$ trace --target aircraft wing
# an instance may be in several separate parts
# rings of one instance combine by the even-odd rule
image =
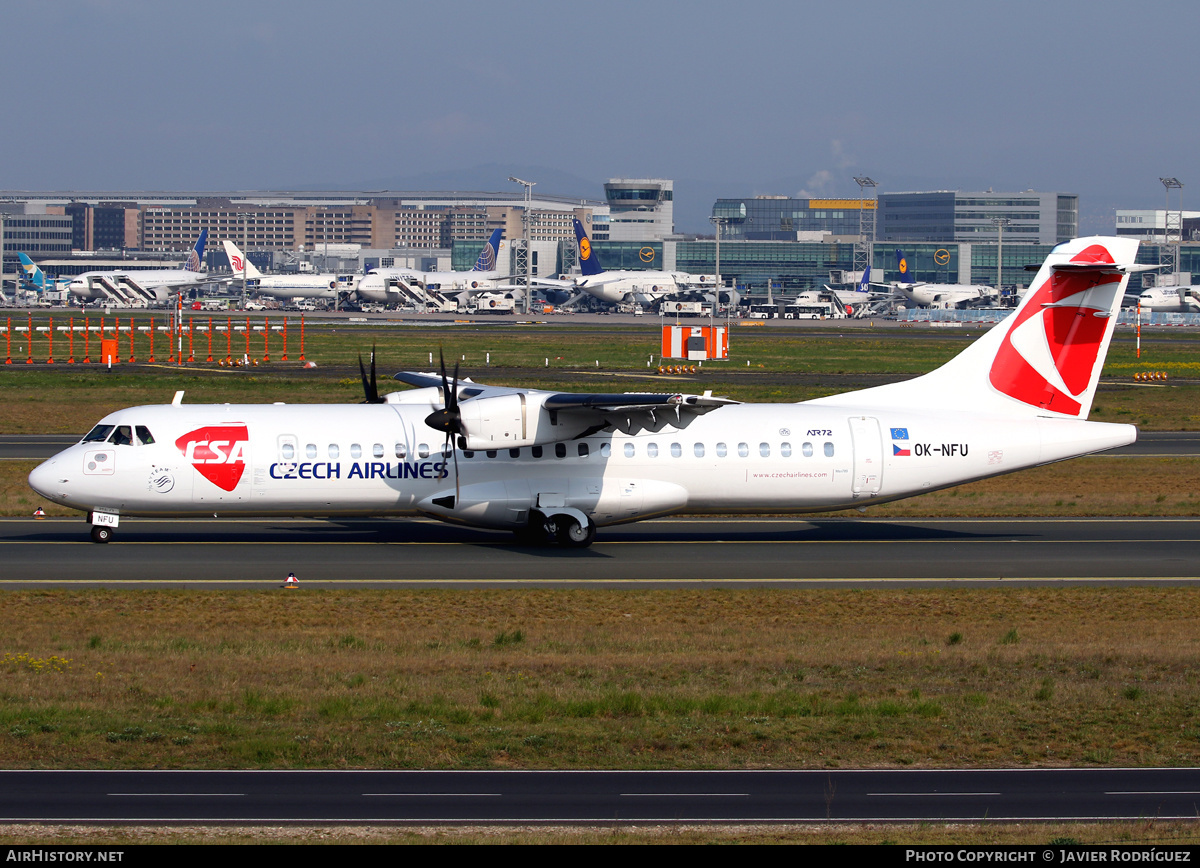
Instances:
[[[464,408],[469,403],[518,394],[524,394],[529,403],[551,412],[570,415],[593,430],[612,427],[629,434],[642,430],[659,431],[668,424],[682,425],[692,418],[725,406],[741,403],[728,398],[713,396],[710,391],[700,395],[673,393],[558,393],[536,390],[489,386],[466,380],[459,380],[459,400]],[[443,382],[441,374],[411,372],[399,372],[393,378],[419,388],[441,388]]]

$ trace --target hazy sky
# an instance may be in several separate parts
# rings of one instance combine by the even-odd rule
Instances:
[[[407,181],[507,191],[507,174],[573,175],[591,189],[554,189],[554,181],[540,183],[536,192],[602,195],[601,182],[614,176],[674,178],[681,231],[699,231],[715,196],[857,194],[852,175],[868,173],[886,191],[931,189],[1064,191],[1079,193],[1085,231],[1111,232],[1113,209],[1163,207],[1163,174],[1185,182],[1183,202],[1200,208],[1200,171],[1196,171],[1200,120],[1191,68],[1200,31],[1200,3],[1054,0],[991,2],[807,2],[603,0],[589,4],[538,2],[376,2],[372,0],[186,3],[137,0],[3,0],[4,82],[0,90],[0,189],[240,189],[383,186]]]

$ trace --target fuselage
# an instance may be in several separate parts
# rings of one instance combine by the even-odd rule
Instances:
[[[898,284],[896,288],[898,292],[911,302],[923,307],[935,306],[952,307],[983,303],[997,296],[993,287],[978,285],[923,284]]]
[[[307,275],[263,275],[253,281],[253,289],[262,294],[281,299],[300,298],[311,298],[336,300],[339,294],[352,292],[356,287],[359,277],[354,275],[320,274]],[[239,280],[235,272],[234,282]]]
[[[513,529],[527,522],[531,511],[546,505],[578,508],[599,526],[676,512],[806,512],[868,505],[1132,442],[1137,435],[1132,426],[1069,420],[930,415],[904,410],[862,411],[805,404],[747,404],[722,407],[681,426],[630,434],[608,431],[534,447],[453,453],[424,419],[438,405],[435,388],[406,393],[408,402],[367,405],[172,405],[133,407],[109,415],[83,440],[34,469],[29,484],[49,500],[82,510],[108,510],[125,515],[395,515],[422,513],[477,526]]]
[[[154,269],[156,270],[104,271],[85,272],[73,278],[68,287],[71,293],[83,300],[90,301],[108,298],[122,298],[130,293],[126,290],[131,290],[144,301],[166,302],[180,290],[204,284],[213,280],[203,272],[196,272],[179,269]]]
[[[372,269],[358,281],[357,292],[361,298],[371,301],[388,303],[404,299],[404,294],[397,289],[397,284],[407,287],[453,295],[463,292],[473,293],[494,290],[507,281],[507,277],[498,271],[424,272],[408,269]]]
[[[648,306],[666,297],[681,293],[702,290],[715,290],[715,279],[710,275],[696,275],[679,272],[651,271],[606,271],[598,275],[581,277],[575,282],[578,288],[604,301],[611,303],[636,303]]]

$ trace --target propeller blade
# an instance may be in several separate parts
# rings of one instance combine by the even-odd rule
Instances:
[[[466,431],[462,422],[457,393],[457,385],[460,366],[456,363],[453,382],[448,379],[443,355],[440,349],[439,354],[441,365],[442,386],[444,398],[444,407],[431,413],[426,417],[425,422],[429,427],[446,433],[447,437],[454,435],[465,435]]]
[[[365,399],[363,403],[373,404],[378,403],[384,403],[384,399],[380,397],[377,386],[375,354],[375,346],[373,345],[371,356],[371,367],[369,380],[366,372],[360,352],[358,356],[358,360]]]

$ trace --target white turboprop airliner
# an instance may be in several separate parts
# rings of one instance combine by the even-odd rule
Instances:
[[[674,513],[796,513],[868,506],[1132,443],[1138,435],[1133,425],[1086,422],[1138,246],[1135,239],[1092,237],[1063,243],[1049,255],[1017,310],[944,366],[916,379],[795,404],[741,404],[708,394],[574,394],[487,386],[431,374],[397,374],[417,389],[381,396],[363,373],[367,403],[319,407],[308,405],[185,405],[179,392],[171,405],[134,407],[106,415],[81,441],[32,470],[28,482],[44,498],[88,512],[94,540],[107,541],[123,515],[392,515],[420,513],[471,526],[512,530],[525,537],[551,535],[567,546],[589,546],[598,527]]]
[[[232,240],[224,239],[223,243],[235,280],[244,277],[255,282],[253,289],[259,293],[281,299],[300,298],[330,299],[336,301],[339,295],[354,292],[359,275],[315,274],[296,274],[264,275],[240,250]]]
[[[68,287],[71,293],[85,301],[107,299],[126,303],[150,305],[165,304],[182,290],[217,281],[205,273],[203,266],[203,255],[207,234],[206,229],[201,232],[195,245],[184,265],[176,269],[89,271],[74,277]]]

